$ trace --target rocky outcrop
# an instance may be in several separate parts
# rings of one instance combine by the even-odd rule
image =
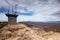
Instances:
[[[43,31],[39,30],[41,31],[37,30],[40,28],[32,28],[28,27],[24,24],[18,24],[14,25],[7,25],[4,27],[0,29],[0,40],[60,40],[60,33],[54,33],[53,31],[47,32],[46,33],[43,29]]]

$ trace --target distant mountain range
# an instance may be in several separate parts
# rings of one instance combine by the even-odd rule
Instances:
[[[26,21],[21,22],[24,23],[60,23],[60,21],[55,21],[43,22],[38,22]],[[6,21],[0,21],[1,22],[8,22]]]
[[[28,23],[39,24],[60,24],[60,21],[56,21],[44,22],[33,22],[27,21],[29,22],[21,22],[24,23]]]
[[[50,22],[21,22],[19,23],[24,23],[29,26],[31,27],[32,26],[36,26],[34,25],[41,26],[47,26],[51,27],[54,26],[58,26],[59,28],[60,24],[60,21],[52,21]]]
[[[38,28],[42,28],[46,31],[53,31],[51,30],[56,31],[57,29],[57,32],[60,32],[60,21],[53,21],[49,22],[18,22],[24,24],[28,27],[34,28],[32,27]],[[7,22],[0,22],[0,25],[2,23],[3,24]]]

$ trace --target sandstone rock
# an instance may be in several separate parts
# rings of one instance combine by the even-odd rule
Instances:
[[[25,24],[8,25],[4,27],[2,29],[0,29],[0,40],[60,40],[60,33],[57,33],[57,32],[53,32],[54,31],[46,32],[40,28],[41,30],[39,30],[39,28],[35,28],[33,29],[26,26]],[[42,30],[42,31],[41,30]],[[43,31],[43,32],[42,32]]]

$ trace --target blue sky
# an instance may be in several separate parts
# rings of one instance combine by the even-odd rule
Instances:
[[[38,22],[36,21],[40,22],[44,22],[55,21],[60,21],[60,1],[58,0],[0,0],[0,21],[7,21],[8,18],[5,16],[5,13],[7,13],[8,8],[11,14],[12,12],[12,8],[13,6],[13,10],[16,11],[17,11],[18,16],[19,15],[17,19],[18,23],[20,21],[31,21]],[[17,8],[15,8],[16,5]]]

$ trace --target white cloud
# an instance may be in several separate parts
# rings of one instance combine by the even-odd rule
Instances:
[[[4,6],[2,7],[6,6],[7,8],[8,4],[4,1],[6,0],[0,0],[0,7]]]
[[[1,13],[0,14],[0,21],[7,21],[8,19],[5,14]]]
[[[17,3],[20,7],[21,5],[20,9],[18,7],[19,12],[21,10],[21,13],[22,12],[26,12],[24,11],[23,7],[24,9],[25,7],[29,10],[27,11],[33,11],[34,13],[34,15],[32,16],[28,16],[18,15],[20,16],[16,19],[19,21],[60,21],[60,19],[58,17],[50,15],[53,14],[55,12],[60,10],[60,2],[59,4],[57,0],[9,0],[8,2],[9,2],[11,7],[12,3],[14,5]],[[1,0],[1,2],[5,2],[2,4],[0,2],[0,5],[6,6],[7,5],[6,1]],[[4,19],[3,19],[5,17],[2,17],[1,19],[0,17],[0,21],[2,19],[2,20],[6,20],[8,18]],[[22,6],[23,8],[22,9],[21,8]]]

